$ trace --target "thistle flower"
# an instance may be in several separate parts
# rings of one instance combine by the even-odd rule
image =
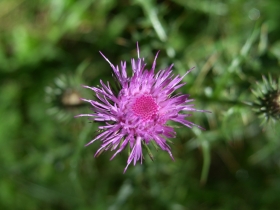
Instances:
[[[280,77],[277,82],[277,80],[272,80],[271,76],[268,77],[268,80],[264,75],[263,78],[263,82],[261,83],[257,83],[257,90],[252,90],[253,94],[257,97],[256,101],[250,104],[254,107],[254,111],[259,115],[264,118],[262,124],[271,120],[271,119],[275,121],[280,119]]]
[[[127,146],[131,149],[124,172],[126,171],[130,163],[136,164],[137,161],[142,162],[143,157],[142,146],[144,146],[150,151],[147,146],[151,143],[155,146],[169,153],[170,157],[174,160],[170,147],[167,143],[168,139],[176,137],[176,133],[173,128],[167,124],[170,121],[178,122],[187,127],[192,128],[194,125],[203,130],[203,128],[185,119],[192,114],[183,112],[194,112],[192,111],[207,112],[204,110],[200,110],[193,108],[193,104],[188,104],[193,101],[187,94],[179,94],[173,95],[174,91],[186,84],[180,82],[193,68],[189,70],[182,76],[172,74],[172,65],[166,69],[155,72],[157,53],[152,64],[152,68],[148,70],[144,62],[144,58],[140,58],[138,44],[137,47],[138,59],[131,59],[132,71],[132,77],[127,76],[126,62],[121,62],[121,67],[115,66],[100,52],[100,53],[110,65],[120,89],[118,93],[114,94],[109,83],[105,84],[100,80],[101,87],[95,87],[83,86],[92,90],[96,93],[96,100],[82,99],[81,100],[88,102],[92,105],[93,114],[82,114],[75,117],[87,116],[90,120],[103,122],[106,124],[98,127],[102,132],[86,145],[88,145],[99,139],[102,143],[101,147],[97,150],[95,157],[107,149],[116,150],[111,160]],[[152,160],[153,158],[152,153],[148,152]]]

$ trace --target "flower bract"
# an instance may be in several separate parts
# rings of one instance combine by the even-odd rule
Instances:
[[[262,124],[263,124],[270,121],[275,122],[279,120],[280,118],[280,78],[276,79],[272,79],[271,75],[267,76],[269,77],[262,76],[263,80],[262,82],[257,82],[257,87],[254,91],[253,89],[252,91],[256,98],[255,102],[249,104],[254,108],[253,110],[262,118],[263,118]]]

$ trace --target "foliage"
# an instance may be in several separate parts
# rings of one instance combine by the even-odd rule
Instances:
[[[262,76],[269,76],[276,81],[279,77],[280,47],[279,5],[277,0],[264,1],[260,0],[212,0],[165,0],[161,1],[127,0],[37,0],[1,0],[0,5],[0,111],[1,115],[0,128],[0,209],[111,209],[171,209],[175,210],[192,209],[264,209],[277,209],[279,205],[280,183],[280,135],[279,122],[266,126],[260,125],[261,121],[251,107],[243,102],[253,102],[255,98],[250,89],[254,89],[256,81],[262,82]],[[158,151],[152,163],[147,153],[143,164],[128,168],[126,174],[121,173],[126,164],[127,154],[119,154],[114,160],[108,161],[113,153],[104,153],[97,158],[92,157],[100,145],[96,142],[88,147],[83,146],[97,134],[97,125],[85,119],[73,119],[74,115],[88,111],[89,107],[76,101],[77,97],[93,97],[92,93],[85,89],[80,89],[80,83],[93,86],[99,84],[99,79],[111,81],[110,67],[97,51],[102,51],[115,64],[133,57],[137,57],[136,46],[138,40],[142,55],[150,66],[158,49],[160,52],[157,63],[159,69],[175,63],[174,72],[182,75],[192,67],[196,67],[183,81],[188,83],[180,90],[195,99],[195,108],[209,110],[211,114],[194,113],[190,120],[205,127],[206,131],[177,128],[177,138],[173,140],[172,151],[175,159],[174,163],[166,152]]]

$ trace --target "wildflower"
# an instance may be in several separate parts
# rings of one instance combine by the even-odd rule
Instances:
[[[256,90],[252,90],[253,93],[256,97],[257,98],[255,102],[249,104],[254,107],[254,111],[260,116],[264,118],[262,124],[271,120],[279,120],[280,118],[280,77],[278,81],[272,80],[271,76],[270,75],[268,79],[264,76],[263,77],[263,82],[261,83],[257,83],[258,89]]]
[[[190,112],[195,111],[206,112],[202,110],[193,109],[193,105],[188,103],[194,101],[186,94],[181,94],[173,95],[174,91],[186,84],[180,82],[192,69],[188,70],[183,76],[174,76],[172,73],[173,64],[168,68],[155,73],[156,61],[158,53],[156,55],[150,70],[147,69],[144,62],[144,58],[140,58],[138,44],[137,47],[138,59],[131,59],[132,71],[132,76],[128,77],[126,69],[126,62],[121,62],[121,67],[115,66],[100,52],[100,53],[110,65],[114,75],[120,87],[120,91],[115,96],[109,83],[105,84],[100,80],[101,87],[95,87],[83,86],[94,91],[96,95],[96,100],[81,99],[88,102],[92,105],[93,114],[81,114],[76,117],[87,116],[90,120],[103,122],[106,124],[98,127],[102,131],[91,141],[87,145],[92,143],[97,140],[102,141],[102,144],[94,156],[97,156],[105,150],[111,149],[116,151],[111,160],[127,146],[131,149],[124,172],[126,171],[130,163],[136,164],[137,161],[142,162],[143,157],[142,146],[148,148],[147,145],[151,143],[158,148],[168,152],[171,158],[174,159],[172,155],[170,146],[167,143],[168,139],[176,137],[176,133],[172,127],[168,125],[168,121],[172,121],[180,123],[189,128],[196,126],[202,129],[203,128],[185,119],[191,115],[183,112],[185,111]],[[153,158],[149,151],[151,159]]]

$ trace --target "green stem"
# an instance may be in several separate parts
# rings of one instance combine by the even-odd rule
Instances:
[[[203,186],[207,181],[207,179],[209,171],[211,159],[210,152],[210,147],[208,142],[206,141],[204,141],[201,143],[203,155],[203,164],[201,176],[200,181],[200,182]]]

